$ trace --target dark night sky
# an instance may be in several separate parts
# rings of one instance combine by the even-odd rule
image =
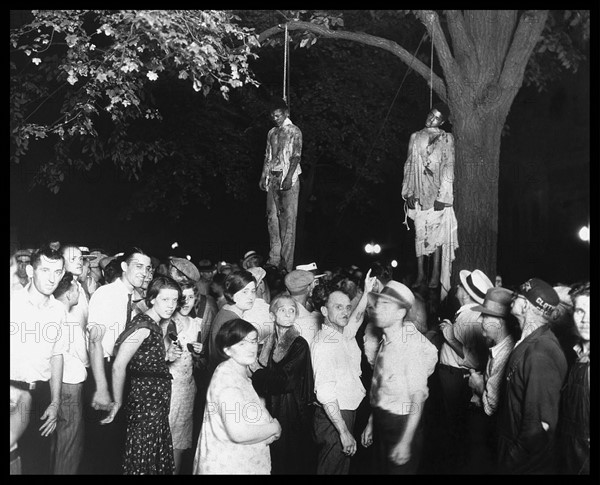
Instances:
[[[523,88],[509,115],[510,134],[502,140],[501,154],[498,269],[508,281],[517,281],[533,276],[545,277],[550,281],[571,282],[589,277],[589,245],[577,239],[577,229],[590,220],[590,140],[589,135],[590,77],[589,68],[584,68],[576,75],[567,75],[548,92],[540,94],[530,88]],[[11,168],[10,207],[11,238],[17,237],[22,246],[30,247],[47,238],[73,241],[92,247],[104,247],[113,253],[135,243],[157,256],[192,254],[193,261],[203,258],[235,260],[251,248],[265,253],[268,249],[264,194],[257,189],[258,179],[247,182],[257,187],[247,202],[240,204],[227,199],[216,201],[210,211],[199,206],[190,209],[182,220],[174,221],[158,215],[138,217],[134,223],[122,222],[115,216],[129,199],[134,184],[124,181],[111,166],[86,175],[74,174],[56,196],[38,188],[27,194],[20,183],[27,178],[26,167]],[[398,252],[413,237],[401,228],[402,213],[399,207],[397,221],[356,218],[354,234],[329,260],[319,262],[322,268],[350,264],[367,265],[369,261],[361,248],[371,238],[383,234],[391,235],[385,256],[401,258]],[[528,177],[523,167],[531,169],[543,182],[526,191],[525,198],[532,204],[524,206],[515,201],[523,187],[515,176]],[[309,245],[298,264],[312,260]],[[180,248],[172,252],[169,244],[178,240]],[[528,220],[536,223],[533,236],[529,231]],[[530,219],[523,216],[528,210]],[[152,229],[158,222],[159,230]]]

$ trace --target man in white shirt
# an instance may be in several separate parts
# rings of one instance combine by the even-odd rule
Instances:
[[[89,355],[93,378],[87,378],[84,392],[91,402],[91,407],[95,412],[86,409],[86,432],[84,457],[82,462],[83,472],[91,474],[121,474],[122,451],[124,447],[125,433],[124,413],[119,413],[112,423],[100,426],[99,421],[104,418],[111,407],[112,399],[110,392],[112,379],[112,367],[114,346],[117,339],[133,316],[132,296],[134,288],[139,288],[143,285],[146,274],[152,270],[151,258],[143,250],[134,247],[122,256],[121,266],[122,272],[121,276],[111,283],[101,286],[95,291],[90,300],[87,331],[89,336]]]
[[[56,300],[64,304],[65,316],[65,322],[69,335],[69,350],[64,356],[64,364],[61,397],[60,415],[57,423],[56,436],[53,448],[53,474],[60,475],[72,475],[77,474],[83,450],[84,425],[83,420],[83,401],[82,390],[87,374],[88,357],[83,325],[81,319],[83,315],[75,310],[82,296],[86,298],[75,275],[67,271],[53,294]],[[85,314],[87,321],[87,310]],[[85,304],[87,308],[87,298]]]
[[[44,246],[32,254],[30,263],[26,269],[30,281],[26,287],[11,293],[10,310],[11,331],[10,336],[10,377],[11,385],[21,389],[30,391],[32,397],[30,423],[19,440],[23,474],[49,474],[51,469],[50,435],[55,431],[59,411],[63,370],[63,356],[69,349],[68,334],[64,326],[64,310],[61,304],[55,300],[52,294],[64,274],[64,260],[59,252]]]
[[[419,463],[423,442],[420,424],[424,406],[429,393],[427,381],[434,370],[437,362],[437,349],[416,327],[413,323],[404,320],[414,301],[414,296],[408,287],[392,279],[379,293],[371,293],[369,297],[374,303],[374,323],[383,330],[383,338],[376,358],[370,390],[370,401],[372,412],[361,438],[362,445],[367,447],[375,443],[375,469],[384,474],[416,474]]]
[[[445,339],[441,347],[437,369],[444,408],[445,441],[443,446],[444,454],[442,461],[448,466],[447,473],[461,473],[466,464],[468,451],[466,422],[472,393],[468,385],[471,370],[482,372],[485,368],[487,357],[487,349],[480,322],[481,313],[473,308],[483,303],[487,290],[495,286],[479,268],[472,271],[462,269],[459,274],[460,282],[457,286],[456,297],[461,305],[452,321],[445,319],[439,324]]]
[[[334,289],[327,285],[319,285],[313,292],[313,300],[324,316],[322,327],[316,335],[311,345],[311,359],[314,373],[315,391],[319,405],[315,411],[313,427],[318,450],[317,474],[349,474],[350,458],[356,453],[357,445],[353,433],[356,412],[366,393],[360,378],[361,374],[361,352],[355,337],[356,333],[362,322],[367,301],[367,294],[372,289],[375,278],[370,278],[370,271],[365,278],[365,290],[361,299],[352,313],[350,297],[338,289]]]

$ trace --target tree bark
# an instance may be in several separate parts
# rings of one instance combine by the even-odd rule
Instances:
[[[461,269],[473,270],[480,269],[493,281],[496,274],[497,250],[499,157],[501,133],[506,116],[486,116],[484,120],[477,113],[469,112],[455,117],[453,131],[456,141],[455,146],[454,207],[458,225],[458,237],[459,247],[456,252],[456,258],[453,264],[451,282],[454,286],[458,281],[458,274]]]

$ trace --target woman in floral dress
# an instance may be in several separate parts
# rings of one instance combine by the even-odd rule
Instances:
[[[180,308],[173,315],[171,320],[173,328],[177,335],[177,341],[182,351],[181,356],[171,363],[169,368],[173,377],[172,384],[171,404],[169,418],[173,442],[175,465],[175,474],[179,474],[184,451],[192,447],[193,419],[193,412],[196,393],[196,387],[193,375],[193,365],[192,354],[186,344],[191,344],[196,355],[200,354],[202,346],[198,339],[201,329],[202,319],[190,317],[190,313],[194,306],[196,300],[193,281],[188,283],[181,283],[183,296],[183,302]],[[167,337],[166,341],[170,344],[171,340]]]
[[[179,284],[167,276],[159,276],[150,283],[146,296],[146,302],[149,308],[145,313],[136,315],[115,343],[116,355],[113,366],[113,394],[115,401],[108,416],[101,423],[106,424],[111,423],[123,403],[123,393],[126,374],[131,383],[125,406],[127,425],[125,449],[123,465],[125,474],[154,474],[161,475],[174,473],[174,463],[172,439],[169,423],[169,414],[171,394],[171,375],[168,369],[168,360],[173,360],[182,352],[172,344],[166,352],[160,323],[170,318],[176,309],[182,294]]]
[[[258,345],[258,333],[252,324],[239,318],[225,322],[217,334],[215,349],[221,360],[212,377],[207,394],[207,402],[204,413],[204,420],[194,459],[193,474],[271,474],[271,463],[269,445],[281,436],[281,427],[279,422],[270,415],[254,389],[249,376],[249,366],[257,359]]]

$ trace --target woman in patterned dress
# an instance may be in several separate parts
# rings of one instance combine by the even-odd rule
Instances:
[[[150,283],[146,296],[146,302],[149,308],[145,313],[136,315],[117,340],[115,347],[116,355],[112,369],[114,402],[109,415],[100,423],[105,424],[111,423],[123,403],[123,393],[126,374],[131,383],[125,404],[127,424],[125,449],[123,465],[125,474],[174,474],[174,462],[172,438],[169,423],[169,414],[171,394],[171,375],[168,369],[168,362],[181,355],[181,350],[172,344],[166,352],[160,323],[170,318],[176,309],[182,294],[179,284],[167,276],[159,276]]]
[[[173,442],[175,465],[175,473],[179,475],[184,451],[192,447],[192,443],[194,402],[196,394],[196,387],[193,375],[193,365],[192,354],[188,348],[187,343],[191,344],[196,355],[200,354],[203,345],[199,342],[199,333],[201,329],[202,319],[190,317],[190,312],[194,307],[196,299],[193,281],[180,283],[182,288],[183,300],[181,307],[174,313],[171,321],[177,336],[177,340],[182,351],[181,356],[170,364],[170,371],[173,377],[172,383],[171,400],[169,419]],[[171,340],[167,337],[165,342],[170,344]]]
[[[280,437],[281,431],[280,422],[272,417],[255,391],[249,376],[249,366],[257,359],[258,345],[258,333],[252,324],[240,318],[236,318],[223,324],[216,337],[216,348],[221,360],[214,372],[208,390],[203,424],[194,459],[193,474],[271,474],[271,462],[269,445]]]

